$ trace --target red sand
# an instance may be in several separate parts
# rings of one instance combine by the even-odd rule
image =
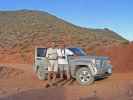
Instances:
[[[114,71],[117,72],[132,72],[133,70],[133,44],[128,44],[130,45],[123,45],[114,47],[106,48],[102,49],[98,51],[97,52],[98,55],[105,55],[110,57],[112,62]]]
[[[11,53],[8,51],[3,52],[5,53],[0,53],[0,59],[1,57],[0,64],[0,100],[52,100],[133,100],[133,71],[133,44],[128,44],[130,45],[123,45],[115,47],[105,48],[97,51],[97,55],[106,55],[111,57],[111,60],[114,68],[113,75],[109,78],[97,81],[93,84],[89,86],[79,86],[75,81],[70,84],[66,85],[62,85],[59,87],[52,88],[48,88],[48,89],[44,88],[46,81],[39,81],[33,72],[32,65],[34,57],[33,54],[35,54],[30,52],[23,54],[26,56],[24,56],[17,52],[18,53]],[[65,84],[67,84],[65,80]]]
[[[120,73],[116,73],[114,74],[109,78],[102,80],[97,81],[93,84],[89,86],[80,86],[75,82],[72,83],[72,84],[65,86],[56,87],[50,88],[44,88],[44,84],[47,82],[45,81],[42,82],[38,80],[33,80],[33,78],[31,76],[33,74],[29,73],[31,74],[27,74],[28,76],[26,77],[26,74],[25,75],[22,79],[15,78],[11,79],[5,79],[7,80],[0,79],[0,100],[132,100],[133,98],[133,80],[132,73],[125,73],[127,74]],[[30,78],[26,78],[28,77]],[[11,84],[8,84],[9,83]]]
[[[117,72],[126,72],[133,71],[133,43],[132,43],[128,45],[125,45],[117,46],[105,48],[99,50],[98,49],[96,53],[98,54],[96,55],[105,55],[110,57],[112,62],[114,71]],[[34,49],[33,52],[22,53],[18,53],[20,52],[19,50],[19,48],[16,52],[12,50],[2,51],[5,53],[0,52],[0,63],[6,63],[10,64],[8,63],[17,64],[33,64],[34,60]],[[11,53],[14,52],[16,53]]]

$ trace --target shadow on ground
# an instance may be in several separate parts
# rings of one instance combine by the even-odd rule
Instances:
[[[64,88],[51,88],[47,89],[40,89],[36,90],[38,89],[32,90],[34,89],[22,92],[12,95],[8,96],[9,97],[0,98],[0,100],[64,100],[65,96],[64,98]]]

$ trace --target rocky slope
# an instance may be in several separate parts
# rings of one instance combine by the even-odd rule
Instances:
[[[24,58],[22,59],[27,59],[28,58],[24,56],[31,55],[28,53],[33,53],[35,45],[36,46],[48,46],[48,43],[52,40],[56,41],[57,43],[61,42],[66,44],[67,45],[72,46],[70,45],[82,47],[86,49],[87,48],[99,48],[99,47],[115,45],[123,43],[127,43],[128,41],[116,33],[106,28],[104,29],[97,29],[85,28],[74,25],[61,19],[46,12],[38,11],[24,10],[20,10],[18,11],[0,11],[0,58],[5,58],[3,57],[8,56],[7,60],[10,59],[9,53],[11,55],[12,59],[18,58],[18,56],[20,56]],[[15,54],[15,56],[12,55]]]
[[[98,42],[93,45],[102,43],[106,44],[107,43],[116,43],[125,42],[127,41],[116,33],[106,28],[104,29],[94,29],[84,28],[74,25],[52,15],[48,13],[39,11],[23,10],[19,10],[21,11],[0,11],[0,47],[5,48],[20,46],[24,48],[28,48],[30,46],[41,45],[45,45],[51,36],[57,41],[61,41],[65,38],[69,39],[73,44],[83,46],[88,46],[94,42]],[[61,36],[63,35],[67,35],[65,37]]]

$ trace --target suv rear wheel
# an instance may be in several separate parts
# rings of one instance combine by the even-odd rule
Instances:
[[[91,72],[88,68],[84,67],[80,68],[79,68],[76,73],[76,78],[77,82],[81,85],[89,85],[93,83],[94,82],[94,78],[91,73]]]
[[[47,74],[39,67],[37,71],[37,77],[41,80],[46,80],[47,78]]]

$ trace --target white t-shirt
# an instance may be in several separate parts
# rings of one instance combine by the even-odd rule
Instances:
[[[47,50],[46,57],[49,59],[55,59],[56,60],[58,56],[57,51],[57,49],[55,48],[48,48]]]
[[[63,49],[59,48],[58,50],[57,48],[58,60],[58,64],[68,64],[68,60],[67,56],[69,55],[73,55],[73,52],[68,49],[64,48],[66,49]],[[64,56],[66,58],[60,58]]]

